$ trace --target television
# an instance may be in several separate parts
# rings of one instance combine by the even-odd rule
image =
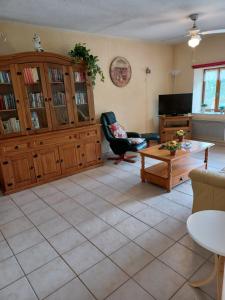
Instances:
[[[183,94],[175,94],[159,95],[159,109],[158,111],[159,115],[182,115],[187,114],[192,112],[192,93],[187,93]]]

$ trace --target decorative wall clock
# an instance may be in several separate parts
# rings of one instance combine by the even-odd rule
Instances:
[[[113,83],[118,87],[123,87],[127,85],[130,80],[131,76],[131,67],[129,63],[125,58],[121,57],[117,56],[119,57],[114,58],[110,66],[110,76]]]

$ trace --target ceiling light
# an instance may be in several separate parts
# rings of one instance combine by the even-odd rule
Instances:
[[[200,35],[197,34],[192,36],[191,37],[188,42],[188,46],[192,47],[193,48],[194,48],[199,45],[199,44],[201,40],[201,39]]]

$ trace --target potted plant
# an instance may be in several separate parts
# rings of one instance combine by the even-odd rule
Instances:
[[[176,133],[177,138],[178,136],[178,141],[181,142],[182,142],[185,135],[185,131],[181,129],[182,130],[178,130]]]
[[[102,82],[104,82],[104,76],[102,71],[99,65],[98,64],[99,61],[98,56],[95,56],[90,53],[91,50],[87,48],[85,43],[76,43],[73,49],[71,49],[68,53],[74,60],[75,63],[78,63],[82,61],[87,65],[87,73],[90,78],[91,78],[92,84],[94,87],[96,80],[96,76],[99,75]]]
[[[175,141],[170,141],[166,143],[165,148],[166,149],[170,151],[170,155],[173,156],[174,156],[176,155],[176,151],[180,149],[181,149],[181,144],[178,142],[174,140]]]
[[[224,113],[225,107],[224,105],[222,105],[219,107],[221,114]]]
[[[206,108],[208,105],[204,103],[202,104],[201,105],[201,112],[204,113],[205,113]]]

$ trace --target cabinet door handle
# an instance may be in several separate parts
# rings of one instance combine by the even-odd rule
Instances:
[[[9,162],[8,161],[4,161],[3,164],[3,165],[7,165]]]
[[[79,166],[82,166],[82,163],[80,163]]]
[[[37,158],[38,156],[36,153],[33,157],[33,158]]]
[[[22,73],[21,72],[17,72],[17,75],[22,75]]]
[[[65,75],[68,76],[70,74],[67,72],[65,72]]]
[[[20,102],[18,98],[16,101],[18,104]]]
[[[28,127],[28,128],[25,129],[28,131],[30,131],[32,129]]]
[[[97,143],[100,143],[100,141],[97,141]]]
[[[91,118],[91,121],[95,120],[93,119],[95,118]]]
[[[77,148],[80,148],[80,145],[77,145]]]
[[[84,155],[86,154],[82,153],[82,157],[86,156]]]
[[[37,178],[41,178],[42,176],[41,175],[37,175]]]
[[[34,166],[32,166],[31,165],[30,170],[33,170],[34,168]]]
[[[62,164],[63,160],[63,159],[61,159],[60,161]]]
[[[19,149],[19,146],[17,145],[13,148],[18,149]]]
[[[98,160],[101,160],[101,157],[99,157]]]
[[[48,100],[49,101],[53,100],[49,97]]]
[[[48,98],[45,98],[45,102],[48,102]]]
[[[71,124],[74,124],[74,121],[71,121]]]
[[[9,187],[13,185],[13,183],[8,183],[7,186],[9,186]]]
[[[182,181],[183,181],[183,178],[181,176],[179,180]]]

